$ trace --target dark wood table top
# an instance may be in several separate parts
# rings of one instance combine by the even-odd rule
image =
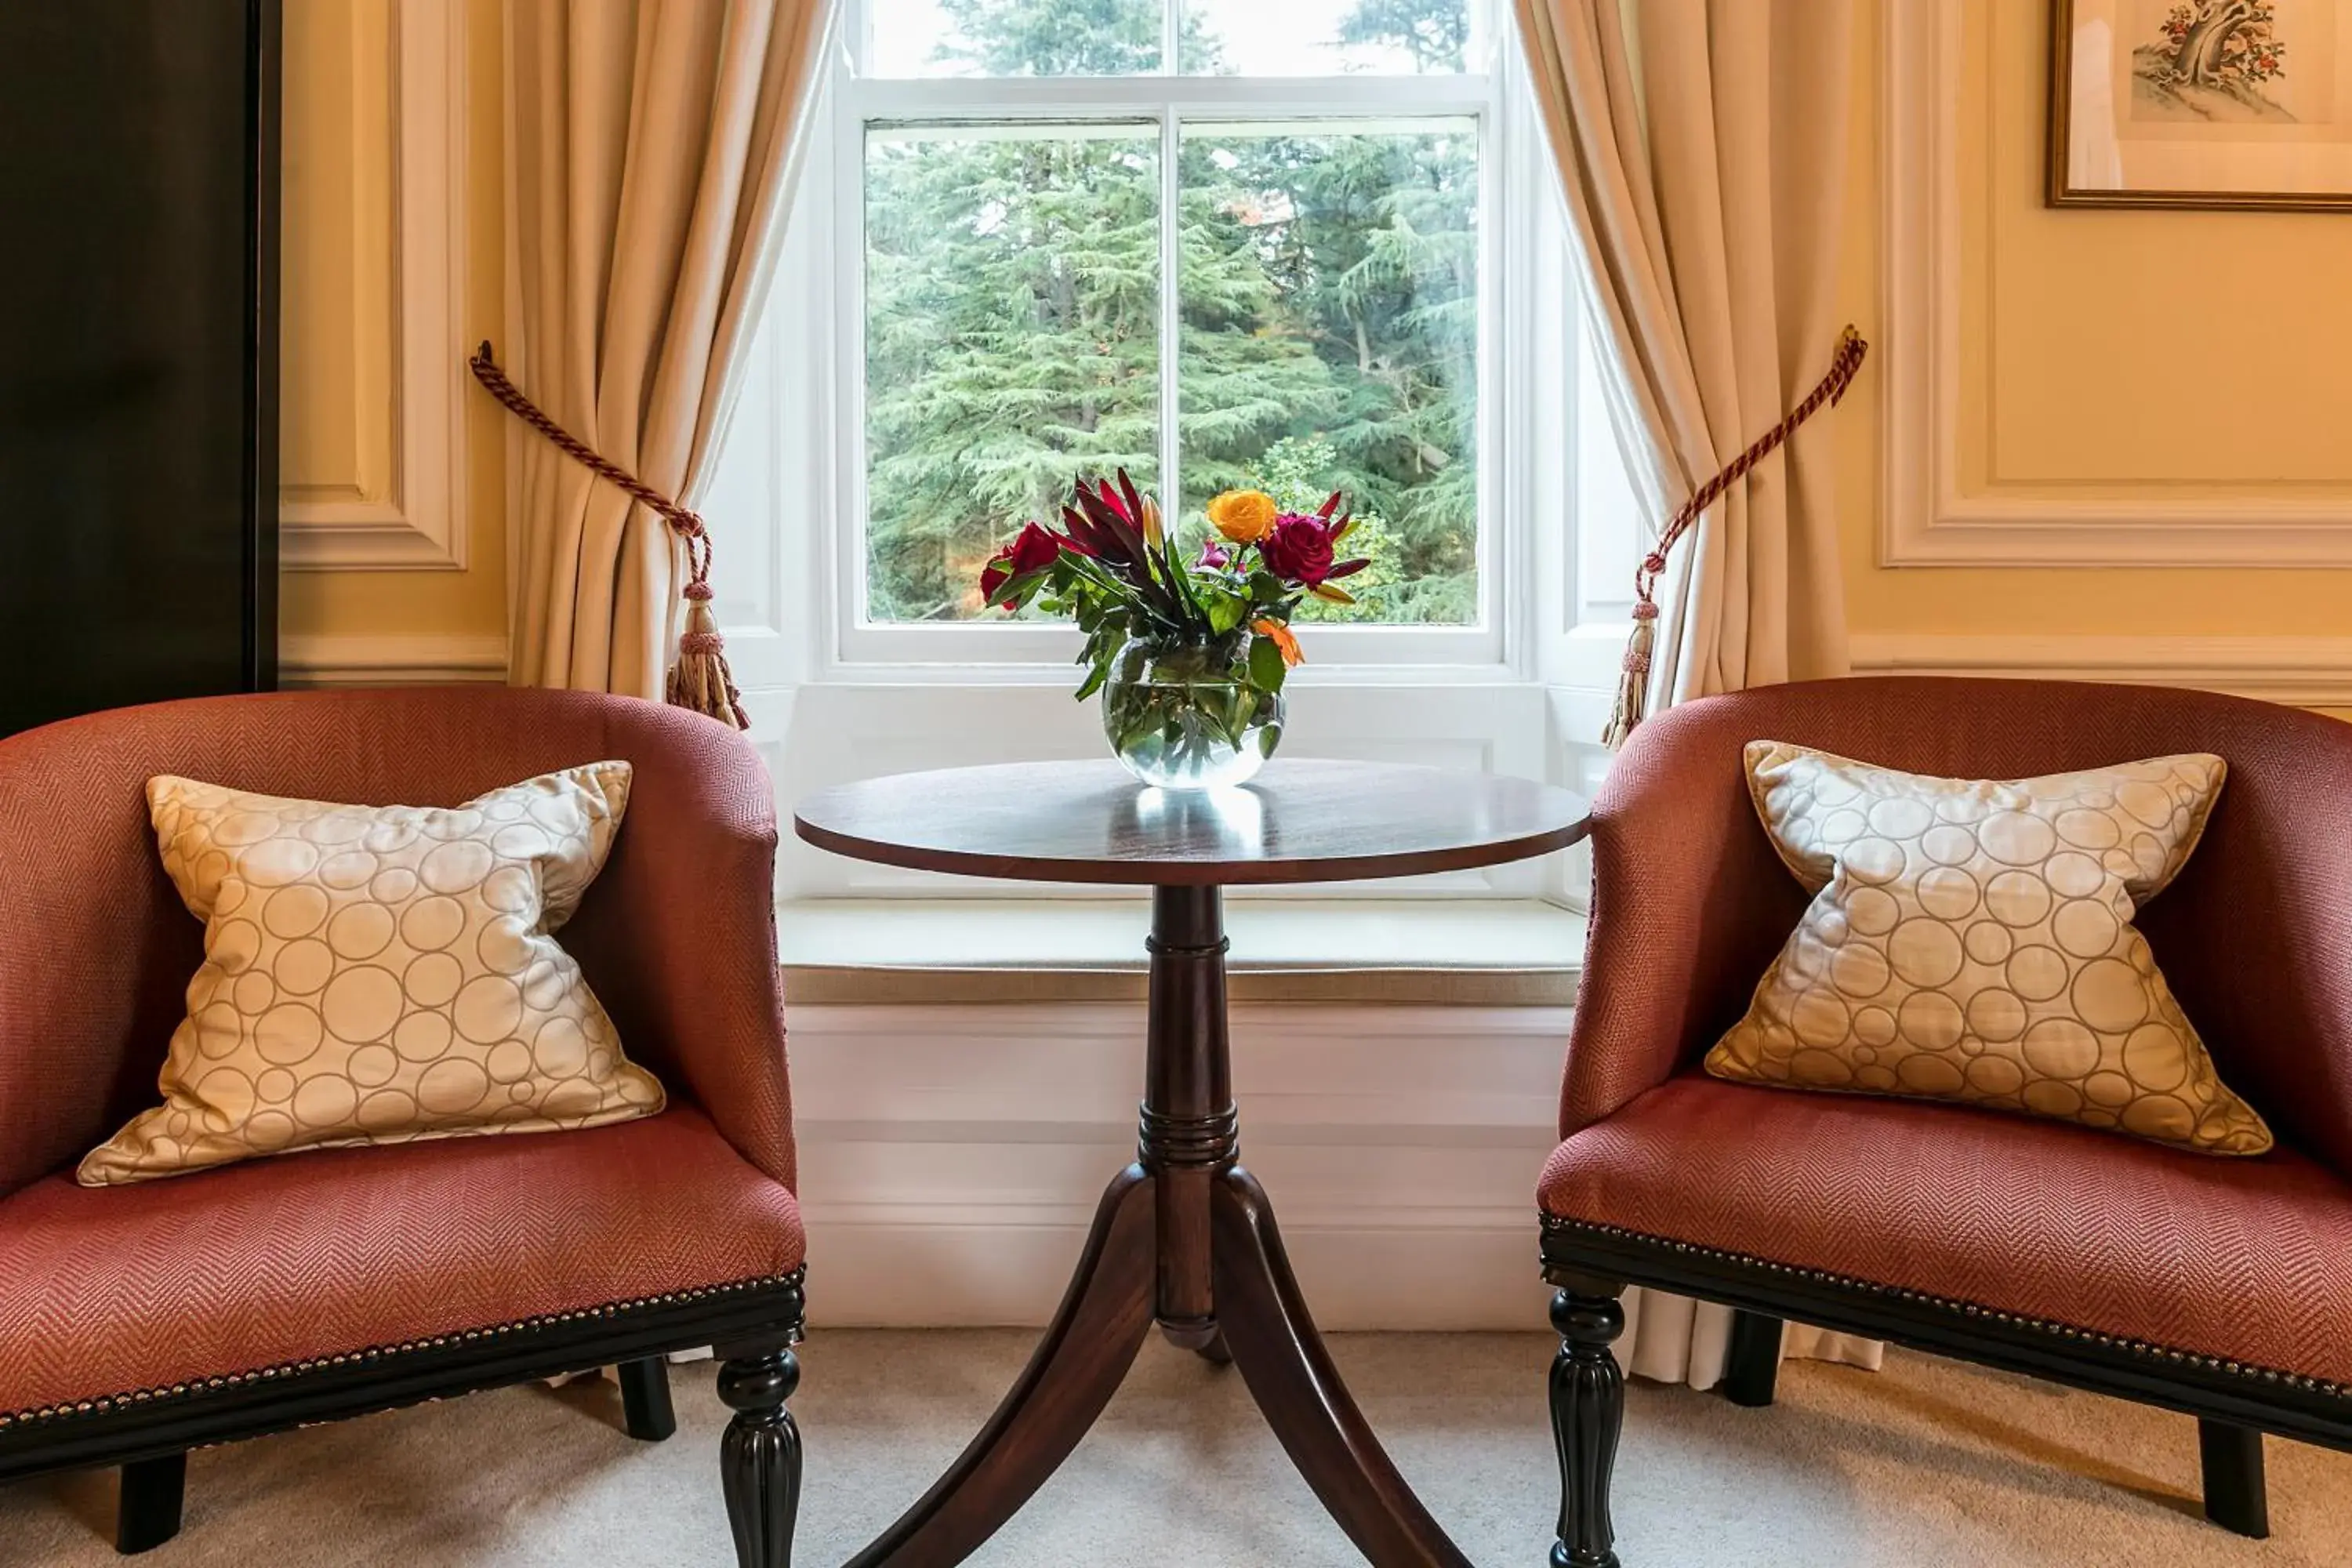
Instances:
[[[1339,761],[1274,761],[1239,789],[1201,793],[1169,792],[1141,785],[1113,759],[962,768],[889,776],[830,788],[800,803],[794,824],[803,840],[847,857],[913,868],[986,878],[1166,886],[1220,886],[1391,878],[1476,868],[1529,858],[1574,843],[1587,832],[1588,802],[1566,790],[1517,778],[1412,766]]]

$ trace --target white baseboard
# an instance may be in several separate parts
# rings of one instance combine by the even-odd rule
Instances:
[[[1055,1307],[1103,1185],[1132,1153],[1144,1031],[1141,1006],[1041,1004],[970,1007],[804,1006],[790,1013],[803,1205],[810,1231],[810,1321],[826,1326],[1042,1326]],[[1557,1098],[1569,1018],[1567,1008],[1267,1006],[1236,1007],[1232,1020],[1244,1162],[1270,1189],[1288,1251],[1319,1323],[1329,1329],[1524,1329],[1542,1326],[1545,1292],[1537,1277],[1534,1179],[1555,1141]]]
[[[508,669],[508,647],[504,637],[280,636],[278,651],[282,686],[309,687],[503,681]]]
[[[2103,680],[2193,687],[2305,707],[2352,707],[2352,637],[2004,636],[1858,633],[1851,638],[1852,660],[1856,672]]]

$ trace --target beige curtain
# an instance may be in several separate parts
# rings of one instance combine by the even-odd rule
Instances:
[[[516,384],[556,420],[611,460],[691,508],[710,478],[768,281],[798,161],[806,107],[832,26],[833,0],[506,0],[507,311],[500,356]],[[682,616],[683,554],[665,522],[514,423],[509,437],[515,607],[509,678],[518,684],[579,688],[660,698]]]
[[[1517,0],[1523,41],[1577,238],[1586,252],[1590,320],[1606,345],[1602,375],[1614,423],[1654,525],[1797,402],[1828,369],[1841,325],[1833,312],[1851,74],[1852,0]],[[1654,702],[1848,670],[1827,417],[1760,465],[1699,522],[1662,603],[1652,698]],[[1727,1309],[1630,1291],[1626,1364],[1639,1375],[1709,1386],[1721,1376],[1730,1316]],[[1876,1365],[1876,1343],[1792,1328],[1788,1351]]]

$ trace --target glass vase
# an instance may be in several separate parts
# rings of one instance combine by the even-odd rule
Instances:
[[[1243,633],[1223,644],[1160,647],[1141,639],[1129,640],[1115,657],[1100,699],[1105,730],[1115,753],[1128,769],[1146,784],[1174,790],[1200,790],[1240,784],[1254,776],[1279,744],[1285,713],[1282,693],[1258,691],[1244,679],[1250,634]]]

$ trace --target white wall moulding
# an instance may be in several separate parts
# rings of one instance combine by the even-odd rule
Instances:
[[[1906,0],[1885,7],[1882,164],[1885,423],[1880,557],[1883,565],[2279,567],[2352,564],[2352,493],[2314,491],[2311,487],[2125,492],[2085,486],[2069,494],[1999,484],[1963,494],[1958,448],[1962,317],[1960,110],[1964,27],[1972,0]],[[2033,177],[2022,166],[1993,171],[2001,180]]]
[[[803,1212],[821,1247],[822,1290],[811,1292],[812,1321],[833,1326],[1042,1325],[1053,1311],[1104,1184],[1133,1154],[1144,1024],[1143,1006],[1047,1004],[970,1007],[794,1007],[790,1016]],[[1538,1329],[1547,1296],[1533,1264],[1534,1179],[1555,1140],[1559,1074],[1570,1016],[1567,1008],[1352,1007],[1235,1006],[1232,1022],[1244,1159],[1281,1205],[1284,1237],[1318,1322],[1329,1329]]]
[[[283,637],[278,641],[282,685],[301,688],[504,681],[509,665],[506,639],[499,637]]]
[[[320,310],[349,310],[349,361],[322,363],[319,375],[350,374],[356,384],[347,402],[356,430],[323,434],[316,447],[338,455],[326,470],[296,475],[280,491],[282,565],[289,570],[463,569],[467,564],[463,389],[466,349],[460,329],[464,268],[465,7],[444,0],[357,0],[343,20],[352,29],[351,101],[314,105],[319,114],[349,113],[351,125],[305,142],[305,126],[288,125],[289,208],[302,199],[302,184],[346,183],[350,226],[350,276],[289,279],[289,299],[307,287]],[[289,405],[288,449],[298,458],[310,447],[295,421],[328,416],[320,407]],[[348,159],[344,166],[302,166],[326,147]],[[287,352],[336,353],[289,335]],[[319,254],[338,254],[341,237]],[[289,258],[309,248],[294,242]]]
[[[2352,707],[2352,637],[1916,635],[1855,633],[1850,645],[1855,672],[2114,681],[2196,688],[2305,707]]]

